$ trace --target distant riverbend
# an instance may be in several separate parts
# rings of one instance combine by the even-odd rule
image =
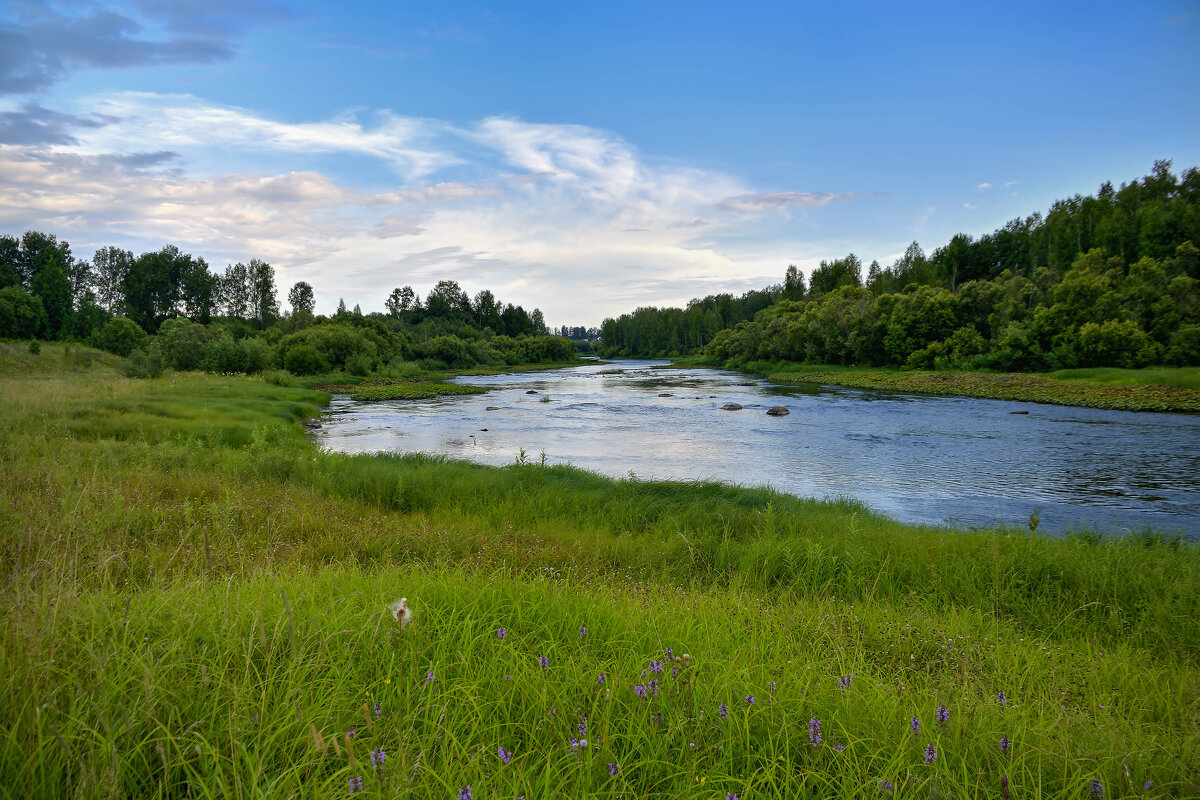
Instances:
[[[1027,526],[1030,513],[1040,514],[1040,531],[1059,532],[1082,526],[1110,533],[1151,528],[1200,541],[1200,417],[1054,406],[1035,403],[917,395],[807,384],[779,385],[727,371],[702,368],[662,368],[664,361],[619,361],[560,370],[464,378],[458,381],[488,387],[486,394],[407,400],[357,402],[337,395],[317,436],[321,446],[341,452],[428,452],[495,465],[511,464],[524,449],[526,459],[569,464],[608,475],[653,479],[710,480],[770,487],[799,496],[852,497],[902,521],[969,528],[1001,524]],[[769,416],[767,410],[780,405],[789,413]]]

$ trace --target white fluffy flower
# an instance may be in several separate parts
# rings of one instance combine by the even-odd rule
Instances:
[[[413,616],[413,611],[408,606],[406,597],[390,603],[388,607],[391,614],[401,629],[405,628],[412,620]]]

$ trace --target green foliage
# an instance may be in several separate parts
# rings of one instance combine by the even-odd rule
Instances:
[[[163,354],[160,341],[156,338],[151,338],[144,349],[133,350],[129,355],[123,367],[123,371],[126,377],[135,378],[156,378],[161,376],[167,367],[167,361]]]
[[[135,349],[144,349],[148,337],[144,330],[131,319],[124,317],[113,317],[93,336],[93,342],[96,347],[123,357],[129,356]]]
[[[190,370],[199,369],[205,360],[213,338],[213,332],[209,327],[192,322],[185,318],[172,318],[164,321],[159,330],[158,338],[160,342],[164,359],[169,367],[176,370]]]
[[[31,294],[18,286],[8,286],[0,290],[0,337],[21,339],[30,338],[43,334],[48,326],[48,318],[41,299]]]
[[[241,344],[228,334],[224,334],[211,344],[204,359],[204,369],[209,372],[223,374],[241,374],[248,372],[248,361],[246,352]]]
[[[314,375],[326,373],[330,370],[330,364],[327,358],[314,345],[301,343],[291,347],[286,350],[282,360],[286,370],[295,375]]]

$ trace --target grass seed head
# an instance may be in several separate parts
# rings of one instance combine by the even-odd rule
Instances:
[[[402,597],[388,606],[390,613],[400,628],[403,629],[412,621],[413,611],[408,606],[407,599]]]

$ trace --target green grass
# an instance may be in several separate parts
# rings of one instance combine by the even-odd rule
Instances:
[[[897,797],[997,796],[1004,776],[1014,796],[1079,798],[1093,777],[1104,780],[1106,798],[1200,795],[1200,552],[1191,544],[1150,532],[1112,540],[1081,532],[1058,540],[1018,531],[952,531],[901,525],[852,502],[820,502],[737,486],[621,480],[531,463],[498,469],[426,457],[348,456],[319,452],[298,422],[317,413],[328,394],[250,379],[178,374],[144,382],[122,378],[101,356],[79,369],[62,349],[47,344],[33,370],[22,355],[0,348],[0,618],[0,796],[340,796],[361,775],[367,797],[455,797],[464,784],[483,797],[878,797],[880,780],[894,782]],[[384,606],[404,595],[416,612],[412,627],[398,634]],[[589,748],[573,754],[568,741],[585,715]],[[690,661],[642,674],[670,648]],[[820,719],[823,743],[814,749],[807,738],[811,718]],[[374,771],[368,753],[381,746],[389,759]],[[643,699],[634,690],[653,678],[660,692]],[[927,744],[937,746],[938,761],[923,763]],[[939,704],[951,714],[945,726],[934,721]],[[496,756],[501,745],[514,754],[507,767]]]
[[[397,383],[385,385],[359,386],[350,391],[351,400],[366,401],[378,401],[404,399],[424,399],[439,396],[478,394],[488,391],[485,387],[461,384],[452,384],[437,382],[418,382],[414,383]]]
[[[1047,374],[1051,378],[1062,381],[1082,381],[1133,386],[1150,385],[1176,386],[1200,391],[1200,367],[1154,367],[1141,369],[1096,368],[1060,370]]]

